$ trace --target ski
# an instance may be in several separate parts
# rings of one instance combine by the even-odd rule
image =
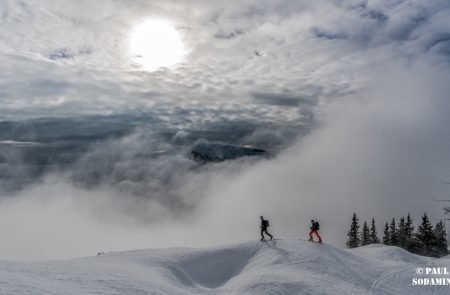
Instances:
[[[267,242],[274,241],[283,240],[279,238],[275,238],[273,239],[269,240],[271,239],[267,240],[266,239],[262,240],[260,239],[261,242]]]
[[[304,240],[312,243],[323,244],[323,242],[322,241],[318,242],[320,241],[306,240]]]

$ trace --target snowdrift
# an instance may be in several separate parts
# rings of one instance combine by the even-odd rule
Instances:
[[[417,267],[437,266],[450,268],[450,260],[420,257],[396,247],[376,246],[368,246],[352,250],[342,250],[326,244],[322,245],[301,240],[278,240],[266,242],[251,242],[223,247],[202,249],[189,249],[185,248],[127,251],[67,261],[33,262],[24,263],[0,261],[0,294],[163,294],[449,294],[450,286],[412,286],[412,278],[417,277],[416,271]]]

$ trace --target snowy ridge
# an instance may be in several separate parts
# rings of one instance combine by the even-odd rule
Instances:
[[[353,250],[342,250],[326,244],[322,245],[301,240],[278,240],[265,243],[259,242],[251,242],[223,247],[200,249],[177,248],[173,249],[140,250],[105,254],[99,256],[63,261],[21,263],[4,261],[0,262],[0,294],[448,294],[450,286],[412,286],[412,278],[417,277],[415,268],[429,266],[450,267],[450,260],[421,257],[407,252],[397,247],[375,246],[368,246]]]

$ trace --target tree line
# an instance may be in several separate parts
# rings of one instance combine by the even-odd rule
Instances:
[[[448,250],[447,235],[444,222],[441,220],[433,227],[426,213],[422,216],[422,220],[415,233],[414,228],[413,220],[408,212],[407,218],[401,217],[397,223],[394,217],[390,223],[386,221],[383,233],[382,244],[400,247],[410,252],[421,255],[435,257],[440,257],[448,255]],[[346,244],[349,249],[372,244],[380,244],[381,242],[378,236],[374,217],[371,221],[370,227],[365,220],[361,230],[360,231],[359,219],[354,212],[350,228],[347,234],[348,238]]]

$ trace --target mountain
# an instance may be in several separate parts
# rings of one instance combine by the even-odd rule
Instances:
[[[133,251],[112,253],[66,261],[20,262],[0,261],[0,294],[150,294],[394,294],[448,294],[449,286],[412,286],[412,278],[429,276],[415,274],[418,267],[450,267],[450,259],[437,259],[418,256],[396,247],[373,245],[350,250],[342,250],[326,244],[322,245],[301,240],[277,240],[265,242],[257,241],[219,247],[198,249],[178,248]]]
[[[256,156],[267,155],[266,151],[259,149],[240,146],[227,145],[227,144],[201,142],[194,145],[191,149],[190,153],[193,159],[200,162],[219,162],[227,160],[231,160],[236,159],[241,157],[252,156]]]

